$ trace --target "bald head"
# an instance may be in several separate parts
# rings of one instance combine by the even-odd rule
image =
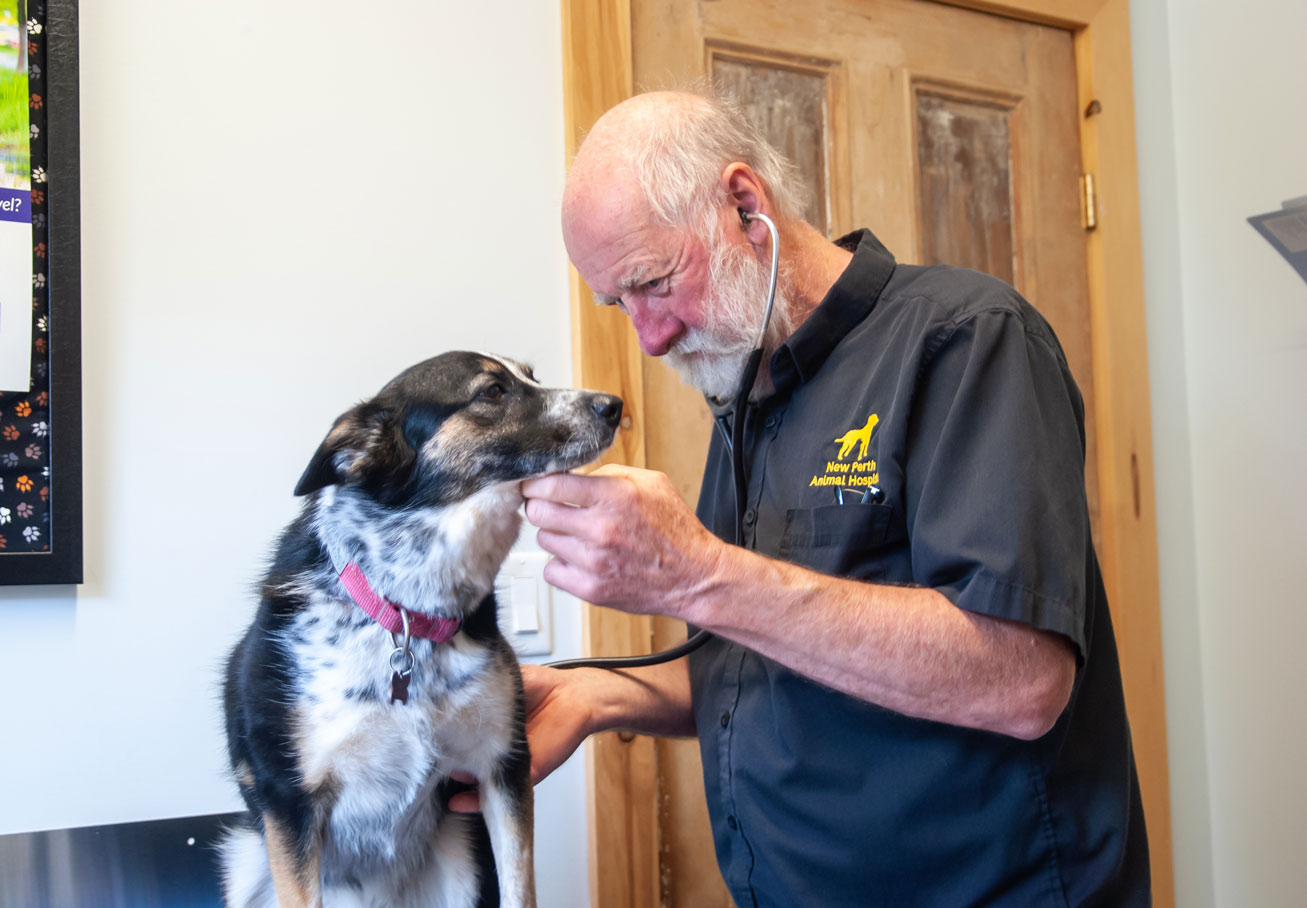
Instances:
[[[725,202],[721,179],[724,169],[734,162],[746,164],[759,176],[776,210],[783,216],[796,216],[801,206],[792,166],[767,143],[734,103],[689,92],[667,91],[639,94],[609,110],[597,121],[578,152],[568,177],[564,198],[564,219],[576,203],[611,190],[615,183],[630,183],[657,221],[667,225],[702,227],[709,209],[719,207]]]
[[[565,210],[583,195],[614,182],[632,181],[648,198],[647,185],[655,175],[648,174],[651,155],[666,158],[659,121],[664,118],[687,119],[692,112],[703,114],[707,105],[706,99],[686,92],[653,92],[635,96],[607,111],[594,125],[580,147],[568,176],[564,197]]]

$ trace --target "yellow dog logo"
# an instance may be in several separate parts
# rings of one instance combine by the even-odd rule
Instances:
[[[868,417],[866,424],[862,428],[850,430],[833,441],[841,445],[838,455],[838,460],[845,460],[856,445],[860,445],[856,460],[866,459],[868,447],[872,433],[878,422],[878,414],[873,414]]]

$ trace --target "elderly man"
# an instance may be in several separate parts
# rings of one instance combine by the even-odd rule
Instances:
[[[729,104],[691,94],[655,93],[632,98],[600,119],[577,156],[564,192],[563,229],[568,254],[600,302],[627,313],[646,354],[666,357],[699,391],[718,399],[732,395],[762,318],[771,250],[767,227],[741,213],[767,213],[780,228],[781,284],[746,422],[743,546],[733,545],[736,516],[729,451],[716,437],[709,452],[697,520],[660,473],[610,466],[588,476],[555,475],[525,483],[526,514],[552,559],[544,576],[554,585],[602,606],[680,618],[712,635],[689,659],[629,671],[527,669],[530,741],[536,778],[548,774],[590,733],[619,727],[657,735],[698,735],[719,865],[738,906],[1146,905],[1150,902],[1147,847],[1109,613],[1092,545],[1085,493],[1083,404],[1050,326],[1010,286],[968,270],[900,265],[868,230],[830,242],[797,216],[788,166]]]

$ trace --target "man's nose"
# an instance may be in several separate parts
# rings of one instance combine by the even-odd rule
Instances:
[[[663,356],[680,337],[686,328],[674,315],[658,306],[649,306],[640,302],[630,302],[626,304],[633,326],[637,333],[641,349],[647,354],[653,356]]]

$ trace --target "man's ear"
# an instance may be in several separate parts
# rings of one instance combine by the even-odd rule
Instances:
[[[722,172],[720,185],[730,205],[738,211],[750,214],[761,212],[775,218],[765,184],[749,165],[737,161],[727,165]],[[758,220],[751,220],[743,223],[742,228],[751,244],[761,250],[769,248],[769,232],[765,224]]]
[[[360,405],[340,416],[309,462],[294,491],[295,496],[303,496],[328,486],[361,483],[368,485],[391,485],[408,477],[417,456],[404,439],[401,427],[396,426],[391,410],[369,403]]]

